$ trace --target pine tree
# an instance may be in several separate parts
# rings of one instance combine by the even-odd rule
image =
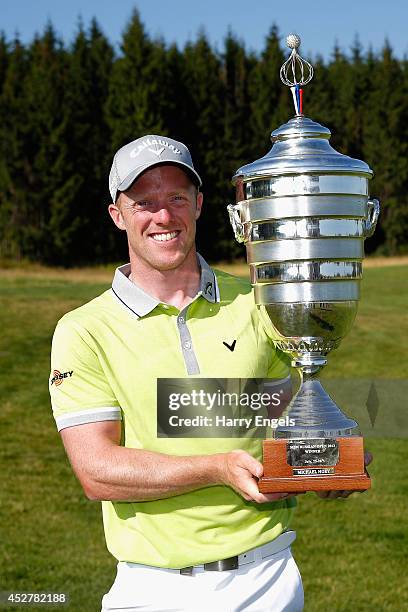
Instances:
[[[12,226],[11,219],[9,218],[10,208],[10,203],[8,199],[8,191],[10,178],[7,160],[7,149],[3,133],[4,127],[3,120],[0,124],[0,152],[0,247],[0,257],[4,257],[13,253]],[[1,33],[0,38],[0,117],[6,117],[7,108],[6,101],[6,97],[4,93],[4,88],[7,75],[11,51],[10,46],[5,37],[4,33]]]
[[[229,31],[224,41],[223,66],[222,74],[224,103],[223,108],[223,158],[222,162],[224,186],[221,191],[224,201],[235,202],[235,191],[231,181],[238,168],[250,161],[251,151],[251,136],[249,130],[249,122],[250,104],[248,88],[249,74],[254,62],[253,56],[247,56],[244,44],[240,41]],[[225,233],[225,240],[229,250],[230,257],[244,256],[244,248],[233,240],[232,228],[228,227]]]
[[[88,192],[92,210],[92,219],[95,220],[95,213],[99,219],[98,223],[94,225],[94,256],[99,261],[116,261],[123,258],[127,245],[123,244],[122,237],[116,231],[107,210],[107,204],[111,199],[108,187],[108,178],[114,152],[112,145],[112,137],[107,115],[107,103],[109,92],[109,85],[115,58],[112,46],[101,30],[96,20],[92,20],[89,35],[89,47],[90,59],[89,74],[92,84],[92,101],[94,108],[91,115],[92,123],[92,143],[91,152],[92,180]]]
[[[347,115],[349,111],[349,105],[351,101],[351,87],[350,80],[351,74],[349,61],[347,57],[336,43],[332,53],[332,60],[328,68],[327,75],[327,85],[329,96],[329,103],[326,113],[328,126],[332,133],[331,142],[332,146],[342,153],[347,154],[350,137],[345,126]]]
[[[24,91],[27,107],[26,129],[24,137],[24,148],[26,163],[24,174],[25,178],[25,207],[29,221],[21,228],[24,252],[29,257],[40,260],[48,255],[52,247],[52,237],[50,233],[49,222],[51,214],[51,201],[58,184],[58,177],[55,172],[55,161],[59,148],[58,134],[61,125],[64,91],[64,82],[67,57],[62,42],[57,39],[53,26],[48,23],[41,37],[36,37],[29,48],[29,68],[24,83]]]
[[[167,58],[168,74],[166,75],[168,80],[167,91],[162,94],[165,98],[166,102],[162,110],[162,115],[166,133],[171,137],[182,142],[188,144],[189,132],[189,128],[188,124],[191,120],[189,104],[190,92],[189,84],[185,78],[185,70],[186,72],[184,52],[179,50],[176,44],[172,44],[167,51]]]
[[[264,49],[259,60],[251,73],[249,84],[250,106],[250,115],[249,124],[252,137],[252,159],[258,158],[265,154],[270,147],[270,133],[294,115],[290,92],[287,87],[283,85],[280,79],[280,69],[286,58],[280,46],[278,26],[273,25],[266,40]]]
[[[333,131],[332,144],[341,152],[356,158],[361,158],[364,138],[363,130],[364,126],[363,118],[367,110],[367,101],[370,90],[370,81],[367,66],[367,62],[363,55],[362,48],[357,36],[351,49],[351,58],[346,56],[337,45],[334,50],[332,63],[330,64],[326,73],[329,97],[327,101],[327,110],[328,122]]]
[[[198,245],[206,258],[218,260],[229,256],[231,235],[226,208],[228,202],[224,200],[225,188],[231,178],[225,176],[223,143],[223,115],[224,89],[221,78],[221,59],[212,49],[205,34],[202,30],[194,43],[188,43],[184,49],[185,67],[183,78],[188,87],[185,93],[184,108],[185,125],[183,129],[185,142],[189,146],[195,163],[203,181],[204,204],[202,216],[199,222]]]
[[[6,76],[9,60],[9,55],[10,51],[9,46],[10,46],[3,32],[1,32],[0,35],[0,94],[1,94]]]
[[[367,69],[367,62],[364,56],[361,44],[357,36],[351,49],[351,60],[349,64],[348,85],[349,89],[348,94],[348,106],[345,121],[346,131],[348,135],[347,148],[347,154],[353,157],[361,159],[362,157],[364,134],[364,117],[369,111],[367,102],[372,85],[369,72]]]
[[[226,154],[225,165],[225,170],[232,176],[239,166],[249,161],[250,149],[250,136],[248,132],[248,123],[250,108],[248,85],[249,73],[252,66],[250,61],[247,57],[244,44],[240,41],[229,31],[224,43],[223,66],[222,72],[224,91],[224,150]]]
[[[313,78],[305,87],[303,93],[303,111],[305,116],[310,118],[315,121],[329,128],[332,119],[331,114],[331,106],[333,103],[332,94],[330,90],[328,74],[329,70],[322,57],[318,55],[315,60],[307,58],[312,64],[314,68],[314,74]]]
[[[394,58],[390,44],[386,41],[380,57],[376,62],[371,73],[372,83],[372,93],[369,99],[368,112],[364,116],[365,130],[364,156],[376,173],[370,187],[371,193],[379,196],[382,208],[380,218],[380,231],[375,233],[368,246],[374,249],[384,239],[383,253],[395,254],[407,247],[408,237],[407,193],[408,181],[407,159],[408,149],[407,141],[408,133],[406,118],[408,111],[408,85],[406,72],[403,63]]]
[[[0,99],[0,110],[2,118],[8,118],[7,125],[3,119],[0,123],[0,257],[19,259],[25,254],[22,242],[22,227],[28,216],[27,205],[27,192],[25,178],[25,172],[28,162],[25,150],[26,128],[28,116],[24,84],[28,68],[28,53],[17,37],[10,46],[10,52],[8,56],[7,67]]]
[[[124,33],[121,48],[122,54],[115,62],[110,80],[109,95],[107,102],[108,119],[112,132],[112,138],[113,150],[143,135],[150,133],[164,134],[166,130],[165,120],[168,95],[171,95],[171,86],[170,73],[167,62],[166,48],[162,40],[151,41],[146,33],[136,9]]]
[[[51,258],[53,262],[68,265],[105,260],[108,255],[114,255],[114,233],[108,232],[109,224],[107,205],[109,199],[108,186],[109,162],[111,154],[110,136],[104,109],[108,93],[108,86],[113,58],[112,48],[100,30],[97,22],[93,21],[87,34],[81,24],[69,53],[65,83],[65,93],[62,107],[63,117],[58,134],[58,152],[55,159],[54,169],[57,185],[51,197],[51,208],[50,229],[54,240]]]

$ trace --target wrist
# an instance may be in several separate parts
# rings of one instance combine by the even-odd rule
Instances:
[[[226,485],[226,458],[229,453],[217,453],[208,456],[208,476],[210,480],[211,484],[218,485]]]

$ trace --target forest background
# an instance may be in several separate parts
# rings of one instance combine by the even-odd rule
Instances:
[[[32,261],[65,267],[126,260],[126,240],[112,225],[106,210],[109,202],[108,178],[112,157],[118,147],[142,135],[155,132],[187,143],[203,180],[206,208],[199,225],[198,247],[209,261],[230,260],[242,255],[242,248],[234,242],[225,207],[235,199],[231,179],[238,166],[263,156],[270,147],[269,133],[293,115],[290,91],[280,81],[279,70],[289,51],[282,48],[280,32],[273,24],[261,52],[247,51],[243,42],[231,31],[227,32],[221,52],[212,47],[203,31],[181,48],[149,36],[136,10],[125,28],[118,53],[106,37],[95,19],[88,26],[80,25],[73,41],[68,45],[58,38],[51,23],[27,44],[0,36],[0,257],[0,261]],[[408,252],[408,60],[396,58],[387,40],[379,53],[363,49],[357,40],[347,55],[336,45],[329,60],[309,56],[315,67],[315,77],[304,93],[305,114],[332,129],[331,144],[341,152],[366,161],[375,172],[369,191],[381,200],[382,210],[378,229],[365,247],[370,254],[394,255]]]

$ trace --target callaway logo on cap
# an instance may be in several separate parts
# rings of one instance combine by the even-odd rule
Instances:
[[[109,178],[109,188],[113,203],[116,202],[118,192],[127,190],[137,177],[146,170],[156,165],[160,164],[171,163],[179,165],[185,168],[197,186],[201,186],[202,182],[200,177],[194,168],[191,156],[187,147],[182,143],[169,138],[155,135],[147,135],[131,142],[118,150],[114,157]]]

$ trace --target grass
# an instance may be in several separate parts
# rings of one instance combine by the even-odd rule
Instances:
[[[97,295],[109,286],[110,269],[67,271],[29,268],[0,270],[0,390],[2,398],[0,464],[3,479],[0,503],[0,590],[35,591],[64,591],[70,594],[70,610],[81,612],[100,610],[100,598],[114,580],[115,562],[105,548],[99,504],[87,501],[72,474],[51,415],[47,386],[50,342],[55,323],[62,314]],[[370,470],[373,480],[373,490],[346,500],[324,501],[311,494],[301,497],[294,524],[299,536],[293,548],[303,577],[306,594],[306,611],[400,611],[408,607],[408,586],[405,574],[408,558],[406,514],[408,487],[406,469],[408,450],[404,437],[408,431],[401,431],[396,439],[368,438],[367,445],[376,457]],[[371,266],[366,268],[361,303],[354,328],[337,352],[332,355],[326,372],[327,380],[352,378],[407,379],[408,295],[402,290],[408,269],[402,264],[388,267]]]

